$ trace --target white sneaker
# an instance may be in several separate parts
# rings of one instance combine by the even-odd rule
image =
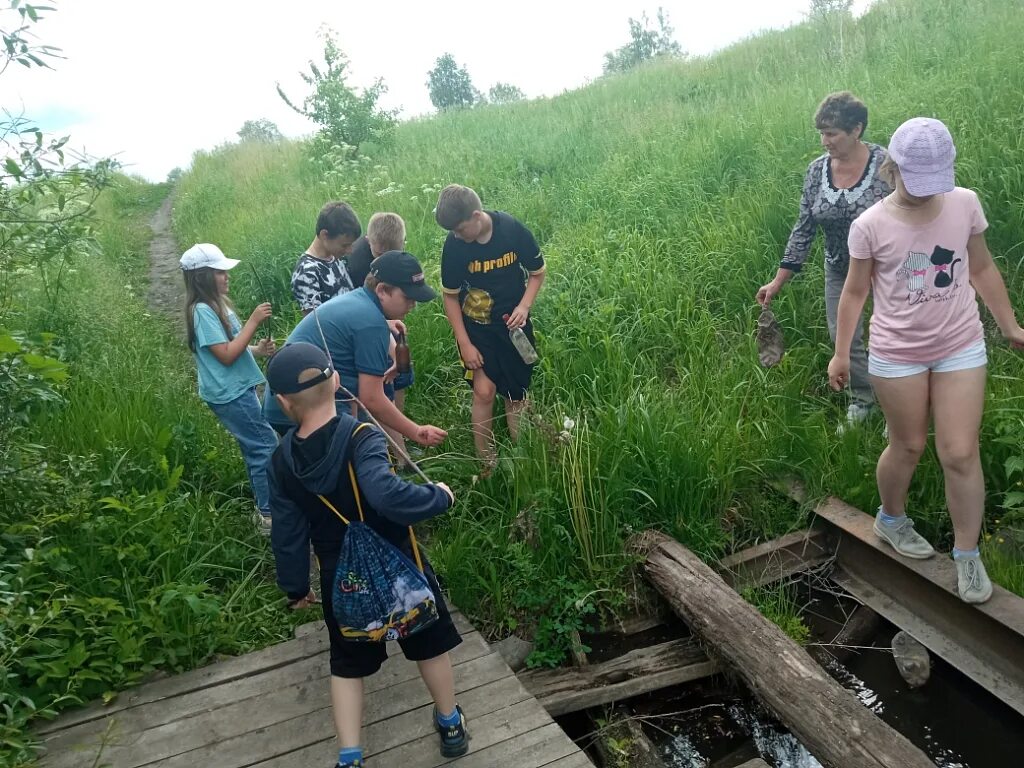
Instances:
[[[957,584],[960,597],[964,602],[977,604],[986,602],[991,596],[994,589],[979,555],[959,558],[953,558],[957,571]]]
[[[898,522],[894,524],[886,524],[876,515],[873,530],[877,536],[891,545],[900,555],[914,559],[926,559],[931,557],[936,553],[926,539],[915,531],[913,521],[905,516]]]

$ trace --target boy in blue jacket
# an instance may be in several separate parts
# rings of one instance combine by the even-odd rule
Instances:
[[[323,614],[330,640],[331,700],[340,749],[337,768],[356,768],[364,765],[360,743],[364,678],[378,671],[387,657],[385,643],[345,640],[340,632],[331,603],[332,586],[347,526],[317,497],[322,494],[346,517],[358,516],[357,493],[367,525],[411,558],[412,550],[408,526],[443,513],[455,503],[451,490],[443,483],[419,485],[401,479],[391,471],[385,438],[379,430],[337,410],[334,397],[340,381],[326,354],[314,345],[300,342],[286,346],[272,358],[267,369],[268,386],[287,415],[298,425],[286,434],[272,457],[269,476],[274,523],[271,534],[279,587],[287,594],[289,608],[300,609],[317,601],[309,582],[309,553],[310,541],[320,565]],[[465,718],[455,699],[453,674],[449,651],[461,643],[432,569],[424,559],[424,572],[436,597],[439,620],[399,642],[406,658],[415,661],[435,703],[434,717],[443,757],[455,757],[468,752],[468,737]]]

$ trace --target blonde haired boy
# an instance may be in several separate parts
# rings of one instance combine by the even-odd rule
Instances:
[[[335,394],[340,381],[325,352],[315,345],[301,342],[286,346],[272,358],[267,369],[268,388],[296,426],[287,433],[272,458],[269,474],[274,522],[271,534],[279,587],[287,594],[290,609],[304,608],[318,601],[309,581],[309,552],[311,543],[320,564],[323,613],[330,644],[331,699],[339,746],[337,768],[360,768],[364,765],[361,738],[364,679],[378,671],[387,658],[386,643],[345,640],[333,612],[332,591],[347,527],[319,497],[327,498],[347,519],[359,519],[360,508],[367,524],[399,550],[413,557],[408,526],[446,512],[455,503],[451,490],[442,483],[416,485],[391,472],[384,435],[336,408]],[[439,734],[441,755],[449,759],[468,752],[468,736],[464,714],[456,704],[450,651],[462,642],[429,563],[423,560],[423,571],[435,595],[439,618],[427,627],[398,641],[406,658],[415,661],[436,705],[432,721]]]

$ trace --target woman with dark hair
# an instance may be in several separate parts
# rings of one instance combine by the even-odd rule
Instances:
[[[847,241],[850,225],[862,213],[891,192],[890,184],[878,174],[886,155],[884,147],[862,141],[869,113],[863,102],[847,91],[827,95],[817,110],[814,121],[826,152],[811,163],[805,176],[798,218],[789,238],[781,263],[773,280],[759,289],[755,297],[762,306],[767,306],[785,284],[800,271],[809,254],[819,226],[824,234],[825,266],[825,306],[830,336],[835,342],[838,306],[849,264]],[[867,357],[862,340],[863,322],[858,320],[850,349],[851,371],[851,401],[847,410],[847,424],[854,425],[864,420],[871,412],[874,400],[867,369]]]

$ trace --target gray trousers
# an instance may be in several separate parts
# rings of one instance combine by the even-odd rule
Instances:
[[[874,403],[874,397],[869,378],[867,354],[863,342],[863,314],[858,319],[850,349],[850,383],[851,403],[871,407]],[[830,336],[834,344],[836,338],[838,307],[846,275],[826,266],[824,270],[825,280],[825,301],[827,320]]]

